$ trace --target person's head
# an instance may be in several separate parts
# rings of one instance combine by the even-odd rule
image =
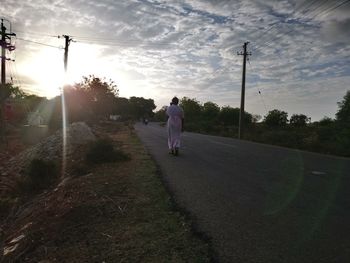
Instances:
[[[176,97],[174,97],[171,102],[171,104],[176,105],[178,105],[179,101],[180,100]]]

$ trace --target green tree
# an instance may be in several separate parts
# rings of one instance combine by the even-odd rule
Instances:
[[[290,124],[295,127],[304,127],[309,123],[311,122],[311,118],[306,116],[307,115],[301,114],[293,114],[290,119]]]
[[[334,124],[334,120],[331,118],[326,116],[324,117],[316,123],[320,126],[330,126]]]
[[[350,89],[346,94],[341,102],[338,102],[338,106],[339,108],[337,113],[336,114],[336,118],[337,122],[343,125],[350,126]]]
[[[202,109],[202,117],[206,120],[211,120],[211,121],[215,120],[218,116],[220,112],[220,109],[218,105],[214,103],[209,101],[209,102],[204,103]]]
[[[164,122],[168,119],[167,118],[166,112],[167,106],[163,106],[161,109],[156,112],[155,111],[154,119],[157,121]]]
[[[283,111],[277,110],[279,109],[275,109],[270,111],[269,111],[267,115],[264,118],[264,122],[267,126],[272,127],[285,127],[288,122],[288,113]]]
[[[144,118],[150,118],[154,115],[153,111],[156,107],[156,106],[153,99],[146,99],[142,97],[130,97],[129,101],[130,111],[131,115],[136,119]]]
[[[8,83],[6,84],[0,84],[0,103],[2,104],[11,94],[12,84]]]
[[[65,100],[67,117],[69,122],[84,121],[88,121],[94,118],[94,115],[98,115],[102,112],[96,112],[96,104],[100,103],[100,102],[92,100],[88,89],[82,88],[79,84],[72,86],[66,86],[64,89]],[[61,105],[61,97],[58,98],[57,104]]]
[[[348,91],[347,91],[342,101],[338,103],[339,110],[336,114],[336,124],[337,130],[336,135],[336,139],[339,149],[340,154],[344,155],[345,156],[350,156],[350,90]]]
[[[113,111],[113,107],[114,99],[118,96],[119,92],[116,84],[111,80],[107,81],[103,79],[93,76],[95,75],[91,75],[87,77],[83,77],[83,81],[75,85],[74,88],[78,90],[83,90],[84,92],[79,91],[88,101],[89,105],[93,111],[95,115],[99,116],[103,116],[105,117]]]
[[[3,85],[0,85],[0,101],[2,102],[8,98],[11,98],[18,99],[24,98],[29,95],[27,94],[17,86],[14,86],[14,85],[10,83],[7,83]]]
[[[225,125],[233,125],[238,126],[239,124],[240,109],[238,108],[233,108],[229,106],[225,106],[221,108],[221,109],[218,117],[220,122]],[[244,123],[247,124],[251,124],[252,122],[253,117],[251,113],[245,112],[244,117]]]
[[[0,138],[2,141],[2,136],[3,136],[5,131],[3,127],[6,127],[4,126],[5,116],[5,110],[4,104],[7,99],[11,97],[16,97],[17,93],[19,94],[20,93],[24,95],[24,91],[23,93],[19,88],[14,86],[10,83],[5,83],[7,84],[0,84],[0,134],[1,138]]]
[[[32,111],[40,111],[40,106],[42,107],[47,101],[47,99],[43,97],[39,97],[35,95],[30,95],[24,92],[21,88],[10,83],[4,84],[6,85],[1,85],[0,90],[0,100],[3,105],[5,101],[9,101],[11,105],[11,119],[8,121],[14,124],[18,124],[26,121],[28,113]],[[2,114],[1,111],[2,107],[0,107],[0,114]]]
[[[123,116],[125,118],[130,116],[131,112],[129,100],[127,98],[117,97],[116,99],[115,97],[114,104],[113,113],[119,115]]]
[[[233,108],[229,106],[225,106],[221,108],[219,115],[219,121],[224,125],[238,125],[239,121],[239,108]]]
[[[200,104],[196,99],[192,99],[187,97],[183,97],[180,102],[180,106],[184,111],[185,119],[190,122],[193,121],[198,121],[199,117],[200,118],[202,110],[202,106]]]

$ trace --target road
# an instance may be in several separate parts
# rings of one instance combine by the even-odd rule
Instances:
[[[159,166],[165,181],[177,204],[188,212],[194,221],[197,231],[202,232],[211,239],[215,261],[222,262],[248,263],[253,262],[328,262],[350,262],[350,159],[341,158],[226,138],[185,132],[179,157],[168,155],[166,129],[155,122],[148,125],[136,124],[135,128],[138,135]]]

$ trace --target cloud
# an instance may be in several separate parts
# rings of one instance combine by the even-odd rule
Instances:
[[[263,90],[269,93],[268,103],[277,107],[287,105],[289,110],[293,110],[293,99],[298,110],[303,108],[302,103],[308,104],[303,109],[310,111],[310,105],[320,110],[321,117],[334,114],[334,107],[329,106],[322,112],[323,98],[312,96],[319,91],[332,98],[327,106],[341,98],[341,91],[349,87],[348,79],[350,68],[348,61],[350,53],[348,29],[350,25],[349,12],[349,4],[333,10],[336,5],[332,2],[307,2],[303,0],[283,0],[279,1],[265,0],[236,1],[222,0],[194,0],[172,1],[134,0],[123,1],[101,0],[86,0],[18,1],[4,0],[0,8],[0,14],[5,14],[11,21],[19,37],[56,46],[62,46],[64,41],[51,36],[66,34],[70,35],[78,42],[70,44],[78,46],[85,43],[96,50],[98,62],[90,62],[99,65],[99,72],[118,77],[124,83],[118,88],[136,92],[132,95],[145,94],[152,94],[160,107],[174,95],[195,97],[202,101],[212,100],[220,105],[230,105],[238,108],[241,84],[242,56],[238,56],[236,52],[241,52],[243,43],[249,41],[248,50],[252,52],[247,68],[247,101],[247,108],[254,113],[264,112],[261,102],[256,96],[248,93]],[[18,39],[16,61],[19,65],[24,61],[34,60],[43,47]],[[325,84],[336,87],[337,93],[324,88]],[[126,88],[127,83],[134,86]]]
[[[350,41],[350,36],[349,32],[350,24],[350,18],[346,18],[348,19],[340,20],[335,20],[335,19],[325,22],[321,30],[322,35],[324,39],[332,43],[337,43],[342,42],[348,44]]]

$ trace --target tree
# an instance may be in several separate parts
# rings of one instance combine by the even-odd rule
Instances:
[[[350,89],[346,94],[341,102],[338,102],[339,111],[336,113],[336,118],[337,122],[343,125],[350,126]]]
[[[264,118],[264,122],[267,126],[274,127],[285,127],[288,122],[288,113],[283,111],[277,110],[279,109],[275,109],[273,110],[268,112],[268,113]]]
[[[337,131],[336,140],[339,146],[339,150],[342,155],[346,156],[350,156],[350,89],[345,95],[342,101],[338,103],[339,110],[336,114],[336,121]]]
[[[184,111],[184,113],[186,121],[195,121],[199,119],[201,114],[202,108],[202,107],[199,102],[195,99],[192,99],[187,97],[183,97],[180,102],[180,106]]]
[[[42,103],[45,99],[41,97],[34,95],[29,95],[22,90],[18,86],[14,86],[14,85],[10,83],[6,83],[5,85],[0,85],[0,105],[1,103],[0,110],[0,119],[4,118],[4,114],[8,113],[12,117],[8,121],[14,124],[19,123],[26,119],[28,112],[37,109],[38,105]],[[3,107],[7,100],[9,106]]]
[[[295,127],[304,127],[309,123],[311,122],[311,118],[306,116],[307,115],[301,114],[293,114],[290,119],[290,124]]]
[[[72,86],[65,86],[64,88],[65,102],[67,107],[66,109],[67,117],[69,122],[83,121],[87,121],[92,119],[94,115],[98,115],[102,112],[99,109],[97,113],[97,108],[96,104],[101,102],[92,101],[91,96],[87,88],[82,88],[79,84]],[[57,100],[61,100],[60,96]],[[61,106],[61,102],[57,102],[60,104]]]
[[[239,121],[239,112],[240,112],[239,108],[233,108],[229,106],[225,106],[221,108],[219,115],[219,119],[222,124],[227,125],[238,125]]]
[[[130,97],[129,101],[130,111],[131,115],[136,119],[153,117],[154,114],[153,111],[156,107],[156,106],[153,99],[146,99],[142,97]]]
[[[157,121],[164,122],[168,119],[167,118],[166,112],[167,106],[163,106],[161,109],[156,112],[155,111],[154,119]]]
[[[334,120],[332,118],[325,116],[320,120],[319,120],[317,124],[320,126],[330,126],[334,124]]]
[[[123,116],[125,119],[125,117],[129,117],[131,113],[129,100],[127,98],[117,97],[114,101],[113,113],[119,115]]]
[[[240,109],[238,108],[233,108],[229,106],[225,106],[221,108],[218,118],[221,123],[227,126],[228,125],[233,125],[237,126],[239,125],[239,121]],[[252,118],[253,118],[251,114],[247,112],[245,112],[244,117],[244,122],[245,124],[249,124],[252,123]]]
[[[202,115],[205,120],[210,120],[212,121],[216,119],[220,112],[220,109],[218,105],[214,103],[209,101],[209,102],[204,103],[204,104],[202,108]]]
[[[87,77],[83,77],[83,81],[75,85],[74,88],[78,90],[84,90],[80,93],[88,100],[89,106],[93,110],[95,115],[104,116],[110,114],[113,110],[113,103],[115,98],[118,97],[119,91],[116,84],[111,80],[107,81],[103,79],[93,76],[95,75],[91,75]]]

